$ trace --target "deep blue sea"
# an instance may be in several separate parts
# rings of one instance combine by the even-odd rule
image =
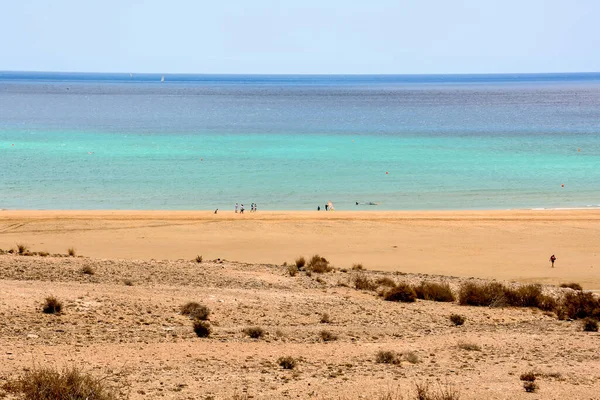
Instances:
[[[336,76],[238,75],[178,75],[160,74],[91,74],[0,72],[0,209],[233,209],[234,203],[256,203],[261,210],[311,210],[330,201],[340,210],[490,209],[591,207],[600,205],[600,73],[572,74]]]

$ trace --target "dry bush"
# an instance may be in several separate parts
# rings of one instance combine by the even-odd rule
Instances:
[[[322,330],[319,334],[320,338],[325,342],[334,341],[338,339],[338,336],[331,332],[326,330]]]
[[[320,322],[321,323],[330,323],[330,317],[328,313],[324,313],[321,315]]]
[[[72,247],[71,247],[67,250],[67,254],[72,257],[75,257],[76,255],[76,250]]]
[[[288,265],[287,267],[287,271],[290,276],[295,276],[298,272],[299,269],[298,268],[296,265]]]
[[[567,293],[558,307],[557,312],[560,319],[582,319],[588,317],[598,319],[600,319],[600,299],[596,298],[591,292],[576,291]]]
[[[94,275],[95,273],[95,271],[91,266],[87,265],[83,267],[82,266],[81,272],[84,274],[90,275]]]
[[[451,302],[455,301],[455,297],[448,283],[443,284],[432,282],[420,282],[422,283],[414,288],[417,298],[425,300],[429,300],[443,302]]]
[[[523,386],[526,392],[535,392],[538,388],[537,384],[535,382],[536,378],[536,374],[532,371],[527,372],[520,375],[520,380],[523,381]]]
[[[407,361],[412,364],[416,364],[420,362],[420,360],[418,356],[415,352],[409,351],[411,352],[406,352],[402,353],[402,357]]]
[[[307,266],[307,270],[314,273],[326,273],[331,271],[334,269],[330,265],[327,259],[318,255],[314,255],[308,263]]]
[[[203,261],[203,256],[201,255],[197,255],[196,259],[195,257],[195,262],[198,263],[202,263]]]
[[[248,327],[243,330],[244,333],[251,338],[255,339],[259,339],[265,335],[265,331],[260,327]]]
[[[42,257],[46,257],[49,256],[49,253],[45,251],[42,251],[37,254]]]
[[[186,315],[193,319],[202,320],[207,320],[210,313],[209,308],[196,302],[189,302],[181,307],[181,314]]]
[[[415,400],[459,400],[460,396],[459,392],[447,383],[445,385],[439,384],[437,388],[431,388],[429,382],[425,382],[421,383],[415,383]]]
[[[373,282],[369,277],[362,273],[359,273],[355,275],[353,280],[355,288],[359,290],[365,290],[372,291],[377,289],[378,285]]]
[[[532,371],[527,371],[529,372],[522,373],[520,376],[520,380],[523,381],[535,381],[536,379],[536,374]]]
[[[463,316],[458,314],[451,314],[449,318],[451,322],[455,324],[457,326],[463,325],[466,320],[467,319]]]
[[[582,291],[583,289],[581,285],[573,282],[574,283],[564,283],[560,284],[560,287],[563,288],[569,288],[575,290]]]
[[[416,302],[416,295],[414,289],[409,285],[405,283],[399,283],[393,288],[387,291],[384,295],[384,300],[388,301],[409,302]]]
[[[381,277],[383,278],[379,278],[375,281],[378,286],[394,287],[396,286],[396,282],[390,278],[388,277]]]
[[[506,305],[505,295],[506,289],[504,285],[495,282],[482,284],[478,284],[473,282],[468,282],[461,285],[459,292],[459,304],[463,305],[480,306],[502,306]]]
[[[199,320],[197,320],[197,319],[193,321],[193,329],[197,336],[202,338],[207,337],[209,336],[211,332],[211,328],[209,323],[207,321]]]
[[[534,382],[529,381],[525,381],[524,383],[523,381],[523,386],[526,392],[533,393],[537,391],[538,387],[538,385]]]
[[[459,342],[458,347],[461,349],[469,351],[481,351],[481,347],[478,345],[474,343],[466,342]]]
[[[8,392],[17,395],[24,400],[116,400],[119,398],[113,390],[107,386],[105,379],[98,379],[89,374],[85,373],[74,367],[70,368],[66,368],[60,371],[47,367],[40,367],[26,372],[24,376],[14,381],[9,381],[4,387]]]
[[[61,312],[62,308],[62,304],[56,297],[52,296],[45,298],[45,302],[42,309],[43,313],[50,314],[56,314]]]
[[[306,265],[306,261],[304,257],[300,257],[295,260],[295,266],[298,268],[296,269],[301,269]]]
[[[126,286],[132,286],[134,285],[133,281],[129,279],[126,279],[123,281]]]
[[[354,265],[353,263],[352,270],[363,270],[364,268],[362,264],[360,263],[355,263]]]
[[[396,352],[393,351],[389,351],[381,350],[377,352],[375,360],[378,363],[393,364],[397,364],[400,362],[400,358]]]
[[[294,369],[297,363],[297,362],[294,358],[290,356],[285,356],[287,357],[280,357],[278,360],[278,364],[284,369]]]
[[[21,243],[19,243],[15,246],[17,246],[17,251],[19,255],[22,255],[26,253],[29,249],[28,245]]]
[[[582,322],[583,328],[584,331],[593,332],[598,332],[599,329],[599,325],[597,320],[587,317],[589,318],[585,318]]]

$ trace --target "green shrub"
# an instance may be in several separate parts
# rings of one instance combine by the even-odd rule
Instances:
[[[450,287],[447,283],[442,284],[433,282],[420,282],[422,283],[414,288],[417,298],[425,300],[429,300],[443,302],[452,302],[456,299]]]
[[[416,295],[414,289],[409,285],[405,283],[399,283],[396,287],[389,289],[384,295],[384,300],[388,301],[409,302],[416,302]]]

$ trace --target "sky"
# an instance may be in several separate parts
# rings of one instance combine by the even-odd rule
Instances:
[[[0,16],[0,71],[123,72],[257,74],[383,74],[600,72],[600,0],[399,0],[167,0],[2,0]]]

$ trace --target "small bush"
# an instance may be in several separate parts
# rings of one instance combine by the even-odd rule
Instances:
[[[398,364],[400,361],[397,353],[392,351],[387,351],[381,350],[377,352],[375,360],[377,363],[392,364]]]
[[[82,266],[81,272],[84,274],[90,275],[94,275],[95,273],[95,271],[91,266],[87,265],[83,267]]]
[[[287,267],[287,271],[290,276],[295,276],[298,272],[298,267],[295,265],[288,265]]]
[[[495,282],[483,284],[479,284],[471,282],[467,282],[462,285],[459,291],[459,304],[463,305],[480,306],[502,306],[506,305],[505,295],[506,289],[504,285]]]
[[[123,281],[126,286],[132,286],[134,285],[133,281],[129,279],[126,279]]]
[[[569,288],[575,290],[582,291],[583,289],[581,285],[577,283],[564,283],[560,284],[561,289],[562,288]]]
[[[17,251],[19,255],[22,255],[29,251],[27,250],[29,249],[28,245],[22,243],[18,243],[20,244],[17,244]]]
[[[598,299],[590,292],[577,291],[575,292],[570,292],[565,295],[557,311],[560,319],[582,319],[588,317],[600,319],[600,299]]]
[[[378,286],[369,278],[364,274],[363,273],[359,273],[354,276],[354,285],[356,289],[361,290],[370,290],[368,291],[376,290]]]
[[[45,302],[42,309],[44,313],[49,314],[56,314],[61,312],[62,308],[62,304],[56,297],[50,296],[45,299]]]
[[[197,336],[200,337],[204,338],[209,336],[211,332],[211,328],[209,323],[207,321],[199,320],[194,320],[193,323],[193,329]]]
[[[383,278],[379,278],[375,281],[378,286],[395,287],[396,285],[395,281],[388,277],[381,277]]]
[[[70,247],[67,251],[68,255],[71,257],[75,257],[76,255],[76,250],[72,247]]]
[[[406,352],[402,354],[403,358],[407,361],[412,364],[416,364],[420,362],[420,360],[417,354],[416,353],[411,351],[412,352]]]
[[[598,332],[599,328],[599,324],[597,323],[599,322],[594,319],[590,318],[585,318],[583,321],[583,329],[584,331],[593,332]]]
[[[243,330],[244,333],[251,338],[255,339],[259,339],[265,335],[265,334],[264,330],[260,327],[248,327]]]
[[[524,383],[523,381],[523,386],[526,392],[531,393],[537,392],[538,386],[535,382],[525,381]]]
[[[416,302],[416,295],[414,289],[409,285],[405,283],[399,283],[396,287],[392,288],[384,294],[384,300],[388,301],[409,302]]]
[[[306,265],[306,261],[304,257],[300,257],[295,260],[295,266],[298,268],[296,269],[301,269]]]
[[[536,374],[532,371],[527,371],[529,372],[522,373],[520,376],[520,380],[523,381],[530,381],[532,382],[536,380]]]
[[[459,342],[458,347],[461,349],[469,351],[481,351],[481,347],[478,345],[474,343],[464,342]]]
[[[432,389],[427,381],[423,383],[415,383],[415,400],[459,400],[460,396],[459,392],[452,387],[448,384],[444,385],[438,384],[437,389]]]
[[[331,271],[334,269],[329,265],[329,261],[325,258],[318,255],[314,255],[308,263],[306,268],[313,273],[326,273]]]
[[[362,270],[364,269],[363,265],[359,263],[355,263],[354,265],[353,263],[352,270]]]
[[[326,330],[322,330],[319,334],[320,338],[325,342],[334,341],[338,339],[337,335],[336,335],[331,332]]]
[[[26,400],[115,400],[119,397],[111,389],[107,387],[105,379],[98,379],[89,374],[84,373],[75,367],[71,368],[66,368],[62,371],[58,371],[54,369],[46,367],[41,367],[26,372],[24,376],[14,381],[9,381],[4,387],[8,392],[19,395],[19,398]]]
[[[181,314],[186,315],[193,319],[202,320],[207,320],[210,313],[210,310],[205,306],[195,302],[189,302],[181,307]]]
[[[49,256],[49,253],[45,251],[42,251],[37,254],[42,257],[46,257]]]
[[[466,319],[465,317],[458,314],[451,314],[449,318],[451,322],[455,324],[456,326],[460,326],[463,325]]]
[[[196,259],[195,257],[195,262],[197,263],[201,263],[203,262],[203,258],[202,255],[197,255]]]
[[[320,323],[330,323],[330,317],[328,313],[323,313],[321,316]]]
[[[295,359],[294,358],[290,356],[285,356],[287,357],[280,357],[278,360],[278,364],[284,369],[294,369],[297,363]]]
[[[452,302],[456,299],[448,283],[441,284],[433,282],[421,282],[421,284],[414,289],[416,294],[417,298],[421,299],[428,300],[443,302]]]

